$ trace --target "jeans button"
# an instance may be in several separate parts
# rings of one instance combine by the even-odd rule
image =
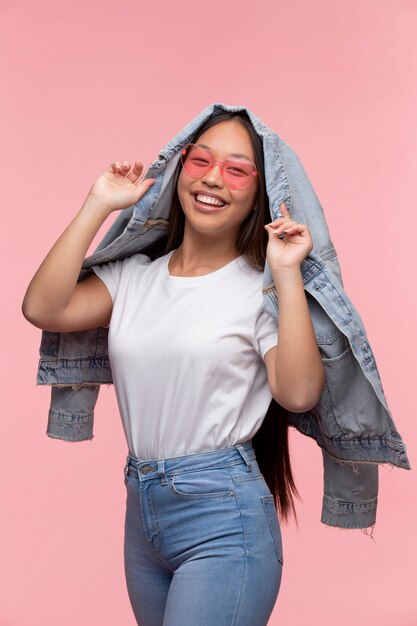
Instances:
[[[146,465],[141,468],[141,473],[146,474],[153,470],[152,466]]]

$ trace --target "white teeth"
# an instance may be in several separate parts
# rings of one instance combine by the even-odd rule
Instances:
[[[214,198],[213,197],[200,194],[197,194],[196,197],[197,200],[204,203],[217,206],[224,206],[226,203]]]

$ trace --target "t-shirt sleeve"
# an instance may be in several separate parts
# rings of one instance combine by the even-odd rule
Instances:
[[[91,268],[94,272],[105,284],[111,296],[113,302],[114,302],[122,277],[136,270],[150,262],[149,257],[143,254],[137,254],[125,259],[109,262],[99,265],[93,266]]]
[[[264,360],[266,352],[277,345],[278,337],[278,323],[269,315],[264,311],[260,309],[255,325],[254,347]]]

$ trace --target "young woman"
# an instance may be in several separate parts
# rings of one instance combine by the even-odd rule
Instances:
[[[127,493],[124,552],[127,587],[136,620],[142,626],[266,626],[278,594],[282,576],[283,552],[275,499],[277,495],[284,519],[292,505],[290,489],[293,485],[284,428],[279,456],[282,475],[266,481],[256,457],[253,440],[273,399],[290,412],[304,412],[315,406],[324,387],[324,369],[313,330],[299,266],[314,246],[307,225],[294,222],[281,204],[283,218],[271,222],[265,187],[261,142],[246,115],[226,113],[207,120],[183,151],[170,210],[168,243],[164,254],[151,261],[143,254],[94,267],[94,273],[78,283],[80,269],[92,239],[109,214],[135,204],[155,182],[141,179],[143,163],[113,163],[94,183],[80,211],[52,248],[30,283],[22,305],[25,317],[34,325],[47,331],[76,331],[109,325],[109,353],[116,392],[129,450],[125,474]],[[267,258],[281,308],[278,325],[262,309],[262,271]]]

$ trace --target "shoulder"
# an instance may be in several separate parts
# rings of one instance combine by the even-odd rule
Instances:
[[[145,269],[151,265],[151,260],[146,254],[138,253],[120,260],[113,261],[105,265],[108,267],[109,271],[115,271],[119,273],[121,277],[122,277],[134,274],[139,271],[142,273]]]
[[[120,272],[123,269],[129,267],[134,267],[148,264],[151,262],[149,257],[143,254],[138,253],[126,258],[112,260],[110,261],[106,261],[98,265],[94,265],[91,269],[106,270],[116,270]]]
[[[141,253],[137,253],[120,261],[121,267],[126,268],[131,268],[149,265],[152,263],[151,259],[146,255]]]
[[[122,281],[128,281],[138,279],[147,276],[151,280],[157,277],[166,265],[166,260],[169,253],[152,260],[150,257],[142,253],[137,253],[120,262],[119,270]]]
[[[106,262],[99,265],[92,266],[92,270],[99,278],[105,282],[108,287],[113,286],[113,292],[115,287],[133,275],[140,273],[151,264],[149,257],[143,254],[135,254],[131,256],[123,259],[118,259]]]

